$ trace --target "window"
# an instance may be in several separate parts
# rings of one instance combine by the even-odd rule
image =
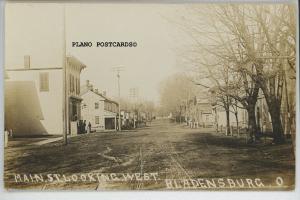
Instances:
[[[40,91],[46,92],[49,91],[49,73],[47,72],[42,72],[44,73],[40,73]]]
[[[100,122],[99,117],[99,116],[95,116],[95,124],[99,124],[99,120]]]
[[[71,92],[74,92],[74,87],[75,89],[74,84],[74,77],[75,76],[71,75]]]
[[[79,78],[76,78],[76,94],[79,95],[80,93],[80,82]]]
[[[76,96],[78,93],[78,87],[77,82],[78,84],[77,79],[78,78],[74,78],[74,83],[75,81],[74,85],[75,83],[75,89],[74,89]]]
[[[73,75],[69,74],[69,91],[71,94],[72,90],[72,76]]]
[[[95,105],[95,109],[99,109],[99,103],[96,102]]]
[[[75,83],[76,85],[75,81],[75,77],[71,74],[69,74],[69,89],[70,93],[75,92]]]

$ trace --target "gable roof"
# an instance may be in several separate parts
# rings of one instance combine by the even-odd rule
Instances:
[[[103,98],[104,100],[105,101],[106,101],[117,104],[118,106],[118,103],[116,101],[112,100],[105,96],[100,93],[98,93],[90,89],[86,88],[82,91],[81,90],[80,96],[81,96],[89,92],[90,92]]]
[[[95,91],[88,89],[85,90],[80,92],[80,96],[82,96],[88,93],[93,93],[91,94],[95,95],[99,97],[102,97],[104,101],[106,98],[102,95],[100,94],[95,92]]]

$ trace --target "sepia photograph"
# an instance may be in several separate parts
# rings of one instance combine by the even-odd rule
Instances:
[[[4,67],[3,71],[4,99],[4,170],[3,174],[4,188],[9,191],[134,191],[140,190],[163,191],[294,191],[296,179],[296,161],[297,104],[298,98],[296,88],[298,80],[298,1],[262,3],[255,2],[183,3],[129,3],[63,2],[9,1],[5,3],[4,34]]]

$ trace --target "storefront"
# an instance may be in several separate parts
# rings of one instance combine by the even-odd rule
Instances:
[[[70,96],[72,97],[69,97],[69,132],[71,135],[75,135],[78,134],[78,128],[77,126],[79,118],[80,120],[81,112],[80,114],[81,109],[80,107],[82,99],[78,97],[74,96]]]

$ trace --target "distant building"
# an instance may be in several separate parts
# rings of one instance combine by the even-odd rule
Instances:
[[[217,102],[216,91],[217,89],[218,88],[214,87],[208,90],[209,94],[211,103],[212,104],[215,124],[214,125],[217,131],[226,132],[227,121],[226,112],[224,108],[220,102]],[[243,128],[247,127],[248,123],[247,114],[246,110],[241,108],[243,106],[239,104],[236,108],[238,118],[239,122],[239,128]],[[236,121],[236,117],[233,111],[232,107],[231,106],[229,114],[229,118],[230,126],[235,128],[236,130],[236,125],[237,125]]]
[[[5,82],[5,128],[12,129],[14,135],[18,135],[22,136],[29,135],[61,135],[63,132],[63,124],[64,86],[63,79],[64,71],[62,67],[41,67],[39,68],[30,66],[30,57],[25,55],[23,68],[6,69],[6,75],[8,78]],[[69,106],[67,109],[68,115],[67,129],[68,133],[76,134],[77,130],[76,125],[77,121],[80,117],[80,105],[81,99],[79,95],[80,93],[80,73],[86,66],[74,57],[68,56],[66,59],[66,79],[67,99]]]
[[[81,119],[86,121],[86,124],[91,123],[91,127],[92,131],[112,130],[112,129],[116,130],[117,128],[118,108],[118,103],[106,97],[106,93],[104,91],[102,94],[98,92],[98,90],[93,88],[93,86],[87,80],[85,85],[80,88],[82,88],[81,97],[83,100],[81,106]]]
[[[267,104],[263,94],[261,90],[259,90],[258,98],[255,107],[256,122],[258,130],[261,132],[272,132],[272,126]],[[223,106],[215,106],[214,105],[215,109],[216,118],[219,130],[224,131],[226,131],[227,121],[226,112]],[[248,126],[248,114],[246,109],[243,109],[243,105],[237,102],[238,104],[235,111],[237,112],[237,113],[239,128],[244,129],[244,133]],[[232,108],[231,106],[230,108],[229,117],[230,127],[236,129],[237,125],[237,120]]]
[[[215,123],[214,113],[213,111],[213,107],[209,99],[205,98],[206,99],[196,98],[195,96],[195,98],[187,102],[187,108],[185,112],[186,120],[187,121],[193,122],[198,127],[202,127],[206,128],[209,127],[213,127]]]

